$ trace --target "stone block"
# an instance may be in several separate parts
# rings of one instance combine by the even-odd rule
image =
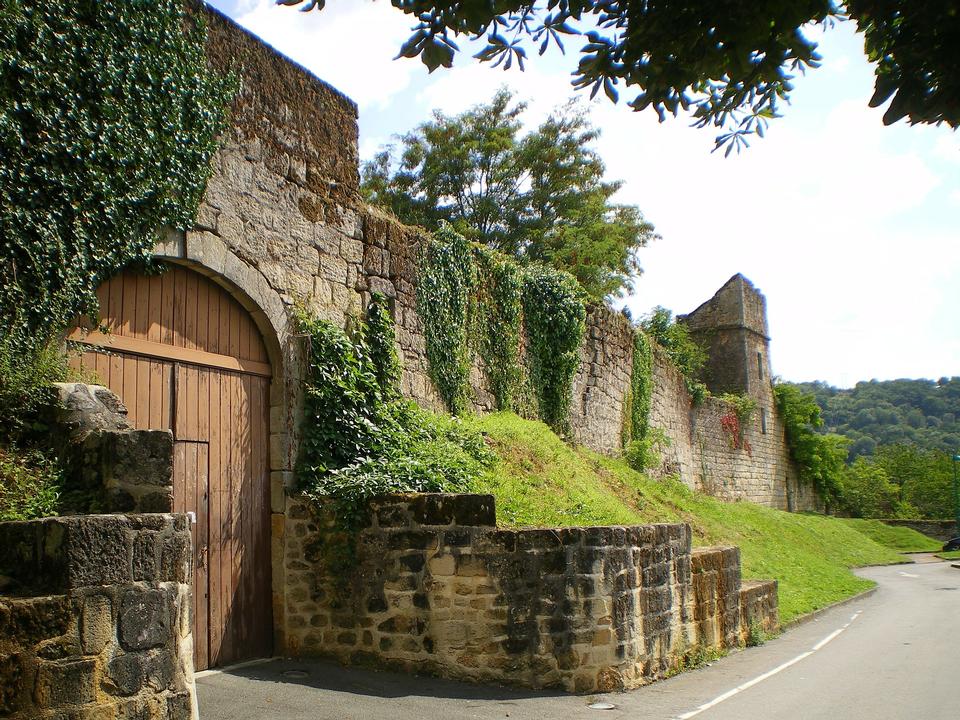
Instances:
[[[170,640],[172,620],[171,615],[172,603],[168,593],[162,590],[137,589],[124,592],[119,615],[119,641],[126,650],[142,650],[161,646]]]
[[[102,594],[87,595],[83,600],[81,620],[81,642],[84,653],[88,655],[96,655],[101,653],[104,649],[114,638],[115,634],[113,618],[113,608],[110,596]]]
[[[107,666],[107,674],[106,685],[111,694],[116,694],[124,697],[128,697],[138,693],[143,686],[145,678],[145,657],[139,653],[128,653],[114,657]]]
[[[95,679],[96,675],[96,661],[90,660],[71,660],[60,662],[43,662],[39,663],[34,697],[35,703],[42,708],[55,708],[71,705],[81,705],[93,702],[96,697]]]

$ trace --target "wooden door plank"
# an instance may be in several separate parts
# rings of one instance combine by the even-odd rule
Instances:
[[[235,620],[233,573],[233,563],[235,552],[236,536],[233,530],[233,487],[235,475],[230,430],[234,409],[233,390],[234,376],[220,372],[220,440],[219,445],[221,456],[221,548],[220,561],[221,565],[220,580],[221,608],[223,616],[223,636],[221,646],[221,655],[224,662],[228,662],[235,654],[233,629]]]
[[[243,640],[245,601],[242,591],[243,552],[243,524],[246,516],[242,503],[242,494],[244,486],[244,461],[238,431],[244,415],[242,392],[242,382],[240,376],[231,375],[231,388],[233,408],[233,414],[229,428],[229,440],[231,456],[231,509],[232,521],[231,532],[232,540],[231,544],[232,558],[231,585],[233,608],[233,620],[231,627],[233,642],[234,657],[238,657],[243,647]]]
[[[150,301],[149,297],[150,289],[150,282],[151,278],[143,275],[134,275],[136,286],[135,304],[132,312],[133,318],[133,322],[131,328],[133,336],[146,339],[148,330],[148,316],[150,309]]]
[[[163,300],[163,285],[162,276],[150,276],[148,286],[148,310],[146,320],[146,333],[145,338],[153,342],[161,342],[161,323]]]
[[[136,402],[138,389],[137,385],[138,377],[137,358],[132,356],[118,356],[120,364],[119,372],[120,384],[122,388],[121,397],[127,399],[125,403],[128,410],[128,420],[134,428],[141,429],[140,421],[137,415],[137,407]],[[111,370],[111,374],[118,369],[114,366]]]
[[[210,639],[209,658],[212,665],[220,665],[224,617],[221,591],[222,547],[224,539],[222,506],[223,500],[223,482],[221,460],[221,402],[220,397],[221,385],[219,372],[210,372],[208,388],[209,439],[208,454],[208,485],[210,494],[209,549],[209,608],[210,618],[209,627]]]
[[[185,299],[183,347],[190,349],[197,349],[196,339],[197,315],[197,304],[198,274],[192,273],[187,273]]]
[[[178,267],[173,270],[175,290],[173,296],[172,329],[170,344],[177,347],[184,347],[185,343],[184,339],[186,331],[185,327],[186,321],[186,296],[187,276],[186,271]]]
[[[160,290],[161,301],[160,310],[160,335],[158,341],[164,344],[173,345],[173,340],[175,293],[175,283],[176,273],[171,267],[161,275]]]
[[[144,429],[148,429],[154,427],[150,422],[150,409],[149,405],[150,395],[150,360],[143,358],[136,359],[137,377],[137,385],[138,391],[135,402],[136,406],[136,415],[138,419],[137,427]]]
[[[197,441],[194,445],[196,456],[196,497],[197,535],[198,541],[197,552],[195,592],[195,615],[197,619],[197,626],[195,638],[199,667],[209,667],[209,523],[208,460],[207,443]]]

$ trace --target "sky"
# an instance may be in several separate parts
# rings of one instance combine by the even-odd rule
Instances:
[[[713,153],[715,131],[691,128],[683,116],[660,124],[652,111],[638,113],[599,96],[589,104],[591,122],[602,131],[595,147],[607,166],[607,177],[624,181],[615,201],[638,206],[662,238],[638,253],[644,272],[625,303],[636,318],[661,305],[681,314],[695,309],[737,272],[745,274],[767,298],[773,373],[789,381],[822,380],[839,387],[850,387],[860,380],[960,376],[960,254],[957,249],[960,202],[960,134],[944,127],[881,124],[883,109],[869,109],[874,73],[864,56],[862,40],[849,22],[824,32],[814,27],[807,34],[819,42],[823,66],[796,79],[791,101],[765,135],[740,154]],[[508,86],[530,106],[524,119],[533,128],[573,94],[569,73],[576,65],[577,38],[569,40],[566,55],[532,56],[524,72],[495,70],[472,59],[466,41],[452,69],[428,73],[419,60],[393,59],[410,33],[411,19],[383,0],[330,0],[323,12],[304,13],[263,0],[214,0],[213,5],[359,104],[360,158],[370,158],[382,145],[428,119],[434,107],[451,116],[490,99],[499,87]]]

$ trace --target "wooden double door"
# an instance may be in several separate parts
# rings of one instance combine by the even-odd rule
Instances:
[[[128,409],[130,423],[138,429],[170,429],[174,436],[174,511],[194,513],[193,536],[193,628],[196,670],[272,654],[272,631],[268,429],[270,366],[261,336],[248,313],[218,285],[198,273],[173,265],[160,275],[148,276],[127,272],[112,279],[99,288],[102,326],[109,328],[109,333],[75,331],[70,338],[83,344],[83,353],[71,361],[118,394]]]

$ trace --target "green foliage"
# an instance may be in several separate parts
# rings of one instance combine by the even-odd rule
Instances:
[[[549,267],[533,265],[526,269],[523,291],[523,308],[529,346],[530,377],[538,408],[540,418],[562,435],[568,432],[568,417],[571,400],[572,381],[580,362],[580,346],[585,330],[586,312],[581,289],[572,276]]]
[[[693,491],[680,482],[665,480],[653,481],[632,470],[622,459],[605,457],[581,447],[568,446],[542,423],[525,420],[505,412],[465,420],[469,428],[483,432],[500,459],[471,485],[472,490],[495,494],[499,521],[510,527],[533,526],[545,527],[690,522],[696,545],[739,545],[745,579],[776,578],[780,584],[780,612],[784,622],[868,588],[872,584],[853,575],[848,568],[872,564],[901,562],[902,556],[860,533],[852,521],[816,515],[784,512],[746,502],[730,503]]]
[[[393,400],[400,396],[399,384],[402,370],[396,343],[393,318],[390,313],[388,300],[383,294],[374,292],[367,309],[367,331],[365,336],[369,349],[370,359],[377,382],[384,400]]]
[[[874,463],[885,472],[893,484],[898,487],[903,504],[916,510],[921,518],[933,519],[954,518],[953,469],[952,455],[938,450],[923,450],[911,445],[897,444],[879,448]]]
[[[499,254],[476,246],[475,255],[477,268],[473,318],[474,334],[479,355],[482,360],[498,410],[516,410],[523,380],[519,354],[521,339],[523,274],[518,265]]]
[[[467,409],[470,364],[468,341],[470,297],[475,275],[472,252],[469,242],[449,225],[443,225],[425,245],[420,264],[417,303],[418,311],[423,321],[427,355],[431,377],[451,413],[460,414]]]
[[[845,468],[842,475],[841,508],[855,518],[902,518],[917,517],[917,510],[901,500],[900,488],[891,482],[887,473],[880,465],[859,457],[853,464]]]
[[[741,424],[748,422],[756,411],[757,405],[756,400],[746,395],[742,395],[733,393],[725,393],[717,398],[732,412],[736,415]]]
[[[670,439],[661,428],[648,428],[641,438],[633,440],[626,446],[624,453],[624,460],[631,468],[639,472],[658,467],[662,464],[662,450],[670,446]]]
[[[652,351],[648,337],[641,329],[635,327],[633,338],[633,353],[631,373],[630,404],[630,427],[629,440],[635,441],[644,440],[647,434],[649,413],[653,388],[652,371]]]
[[[629,105],[636,110],[652,108],[663,122],[668,114],[691,111],[698,127],[713,126],[721,130],[716,146],[741,147],[754,132],[762,137],[769,118],[777,117],[781,101],[789,101],[794,73],[818,67],[820,58],[806,28],[813,24],[831,28],[837,19],[849,17],[865,36],[865,55],[876,64],[875,92],[869,104],[875,107],[893,98],[883,118],[886,125],[905,117],[912,123],[960,124],[960,77],[955,60],[956,39],[960,29],[960,15],[956,1],[920,2],[913,0],[772,0],[762,3],[663,0],[659,2],[615,3],[598,0],[568,2],[465,3],[440,0],[429,2],[394,2],[394,6],[417,19],[413,35],[401,46],[398,57],[419,57],[429,70],[451,66],[458,47],[453,39],[463,34],[475,40],[485,37],[487,45],[473,57],[509,69],[515,62],[522,71],[527,57],[527,40],[537,43],[541,55],[553,45],[563,51],[563,36],[581,36],[583,44],[571,84],[595,96],[601,89],[612,102],[619,101],[619,85],[637,90]],[[324,8],[323,0],[278,0],[287,6],[308,2],[305,9]]]
[[[188,19],[181,0],[87,0],[58,4],[4,0],[0,28],[0,95],[9,100],[0,106],[0,319],[0,334],[25,351],[35,351],[79,313],[97,315],[96,287],[128,264],[148,262],[162,227],[190,228],[207,180],[218,134],[225,125],[225,102],[232,92],[233,80],[218,77],[208,68],[204,49],[205,31],[197,16]]]
[[[40,410],[50,404],[54,397],[52,383],[64,381],[67,375],[66,357],[53,341],[31,350],[23,348],[10,337],[0,334],[0,417],[4,417],[0,435],[0,443],[19,441],[29,434]]]
[[[814,396],[788,384],[776,384],[774,388],[775,400],[785,427],[786,439],[792,457],[798,466],[801,480],[812,484],[818,495],[828,504],[840,499],[842,492],[842,474],[848,441],[840,435],[823,435],[815,432],[822,424],[819,407],[816,403]]]
[[[340,528],[354,531],[361,520],[365,501],[373,496],[398,492],[426,492],[463,490],[491,459],[481,436],[464,428],[458,420],[435,415],[399,398],[395,386],[398,366],[389,350],[395,343],[393,324],[381,298],[371,304],[369,322],[357,322],[351,336],[330,323],[299,314],[300,329],[310,337],[310,363],[305,385],[301,448],[296,470],[301,488],[308,496],[332,499]]]
[[[571,103],[555,112],[538,128],[519,138],[524,103],[511,104],[511,94],[503,89],[490,101],[451,118],[435,110],[433,119],[400,138],[402,147],[398,159],[390,146],[364,165],[362,190],[370,201],[388,208],[402,221],[436,230],[446,221],[469,239],[511,256],[523,263],[540,262],[573,274],[592,298],[598,300],[627,291],[641,270],[635,252],[657,236],[636,207],[611,202],[621,183],[604,181],[605,166],[591,146],[599,134],[589,123],[584,110]]]
[[[0,521],[28,520],[59,514],[59,496],[62,484],[62,475],[60,467],[56,460],[37,450],[21,450],[15,447],[0,447]]]
[[[860,456],[873,456],[883,445],[908,444],[923,450],[938,450],[948,454],[960,451],[960,377],[949,378],[943,377],[937,381],[921,379],[859,382],[851,389],[839,389],[820,382],[798,384],[800,388],[815,395],[822,411],[824,431],[841,434],[851,439],[849,462]]]
[[[707,352],[693,340],[686,324],[673,321],[672,311],[659,306],[641,321],[641,327],[653,341],[657,342],[666,352],[675,366],[683,375],[687,389],[695,404],[699,405],[709,395],[706,386],[697,379],[707,359]]]

